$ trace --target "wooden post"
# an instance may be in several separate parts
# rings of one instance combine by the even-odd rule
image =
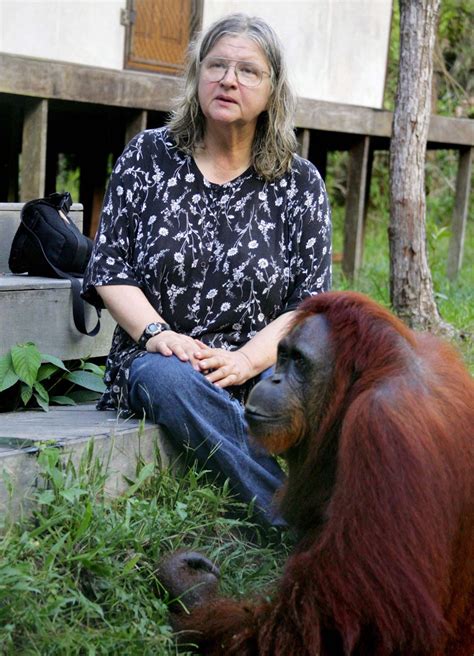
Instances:
[[[310,144],[310,129],[300,129],[297,134],[298,148],[298,154],[305,159],[308,159]]]
[[[125,144],[128,144],[131,139],[137,134],[146,129],[147,125],[147,110],[134,112],[127,124],[125,134]]]
[[[20,200],[24,201],[43,196],[45,189],[46,159],[47,129],[48,103],[47,99],[40,99],[32,102],[25,110],[23,125],[21,164]]]
[[[447,271],[447,275],[450,280],[454,280],[457,276],[461,268],[462,264],[465,234],[468,211],[468,205],[470,190],[470,182],[474,147],[468,148],[460,149],[459,154],[459,161],[456,185],[456,192],[452,223],[452,235],[450,240],[448,258]]]
[[[369,167],[370,137],[364,135],[350,150],[349,168],[344,231],[344,250],[342,268],[345,275],[351,279],[356,277],[362,263],[363,247],[364,223],[366,209],[367,189],[367,184],[370,179]]]

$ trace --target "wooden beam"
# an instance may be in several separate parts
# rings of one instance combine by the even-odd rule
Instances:
[[[114,70],[56,61],[0,53],[0,92],[11,93],[18,95],[83,102],[104,105],[163,111],[171,110],[172,98],[177,94],[179,81],[176,77],[133,71]]]
[[[387,111],[376,110],[369,108],[315,100],[304,98],[298,98],[295,124],[299,127],[330,132],[336,132],[374,136],[389,137],[391,133],[392,114]]]
[[[370,178],[369,169],[370,137],[363,137],[350,149],[348,184],[344,230],[344,252],[342,266],[344,274],[351,279],[356,277],[362,263],[364,226],[367,192],[367,182]]]
[[[173,76],[133,71],[106,69],[51,60],[0,53],[0,93],[65,100],[156,111],[169,111],[172,106],[172,98],[178,94],[179,79]],[[299,98],[295,120],[296,127],[316,130],[389,138],[391,134],[392,112],[351,105]],[[474,146],[474,127],[473,120],[432,116],[428,138],[428,147],[441,147]]]
[[[34,101],[25,108],[23,127],[21,158],[21,173],[20,200],[25,201],[35,198],[44,196],[46,169],[47,120],[48,110],[48,100],[42,99]]]
[[[454,118],[442,116],[431,115],[428,134],[428,146],[432,148],[447,149],[458,146],[474,146],[474,120],[465,118]]]
[[[127,124],[125,134],[125,144],[128,144],[131,139],[137,134],[141,132],[146,129],[147,125],[148,112],[145,110],[134,112]]]
[[[457,277],[462,265],[465,235],[467,221],[471,174],[474,148],[466,148],[459,151],[459,161],[456,185],[456,192],[452,223],[452,233],[449,246],[447,270],[447,275],[450,280],[454,280]]]
[[[335,103],[304,98],[298,98],[296,117],[296,125],[301,128],[315,129],[328,132],[339,132],[347,134],[356,134],[389,139],[391,135],[393,116],[392,112],[364,107]],[[471,119],[455,118],[431,115],[428,137],[428,145],[433,148],[451,148],[464,145],[469,146],[474,146],[474,123]]]

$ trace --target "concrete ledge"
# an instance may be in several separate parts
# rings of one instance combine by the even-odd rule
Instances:
[[[7,274],[0,274],[0,300],[1,312],[0,355],[5,354],[14,344],[30,341],[34,342],[41,352],[51,354],[65,360],[93,357],[101,357],[107,355],[110,349],[115,322],[106,310],[102,310],[101,329],[94,338],[81,334],[74,325],[72,310],[72,300],[71,283],[67,280]],[[96,311],[91,305],[85,304],[86,325],[90,329],[95,326],[97,319]]]
[[[69,407],[54,407],[47,413],[40,411],[30,411],[0,414],[0,512],[4,520],[16,520],[31,511],[32,505],[31,493],[38,484],[39,471],[37,456],[40,445],[49,442],[62,450],[64,460],[70,458],[76,466],[92,440],[94,444],[94,455],[103,465],[108,475],[106,492],[112,496],[119,495],[127,488],[126,478],[135,479],[137,461],[152,462],[158,458],[163,466],[170,466],[179,461],[179,455],[156,425],[134,419],[120,420],[114,411],[98,412],[93,404]]]

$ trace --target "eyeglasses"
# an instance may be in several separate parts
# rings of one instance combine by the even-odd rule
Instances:
[[[252,88],[260,85],[264,75],[271,77],[271,74],[262,70],[257,66],[251,62],[230,60],[223,58],[212,57],[202,60],[202,73],[205,80],[209,82],[220,82],[226,75],[230,68],[234,68],[236,78],[241,85]],[[230,62],[234,62],[233,66]]]

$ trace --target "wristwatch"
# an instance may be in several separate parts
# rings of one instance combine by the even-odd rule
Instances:
[[[143,332],[138,341],[138,346],[142,349],[146,349],[146,345],[149,339],[167,330],[171,329],[168,323],[162,322],[152,322],[146,326]]]

